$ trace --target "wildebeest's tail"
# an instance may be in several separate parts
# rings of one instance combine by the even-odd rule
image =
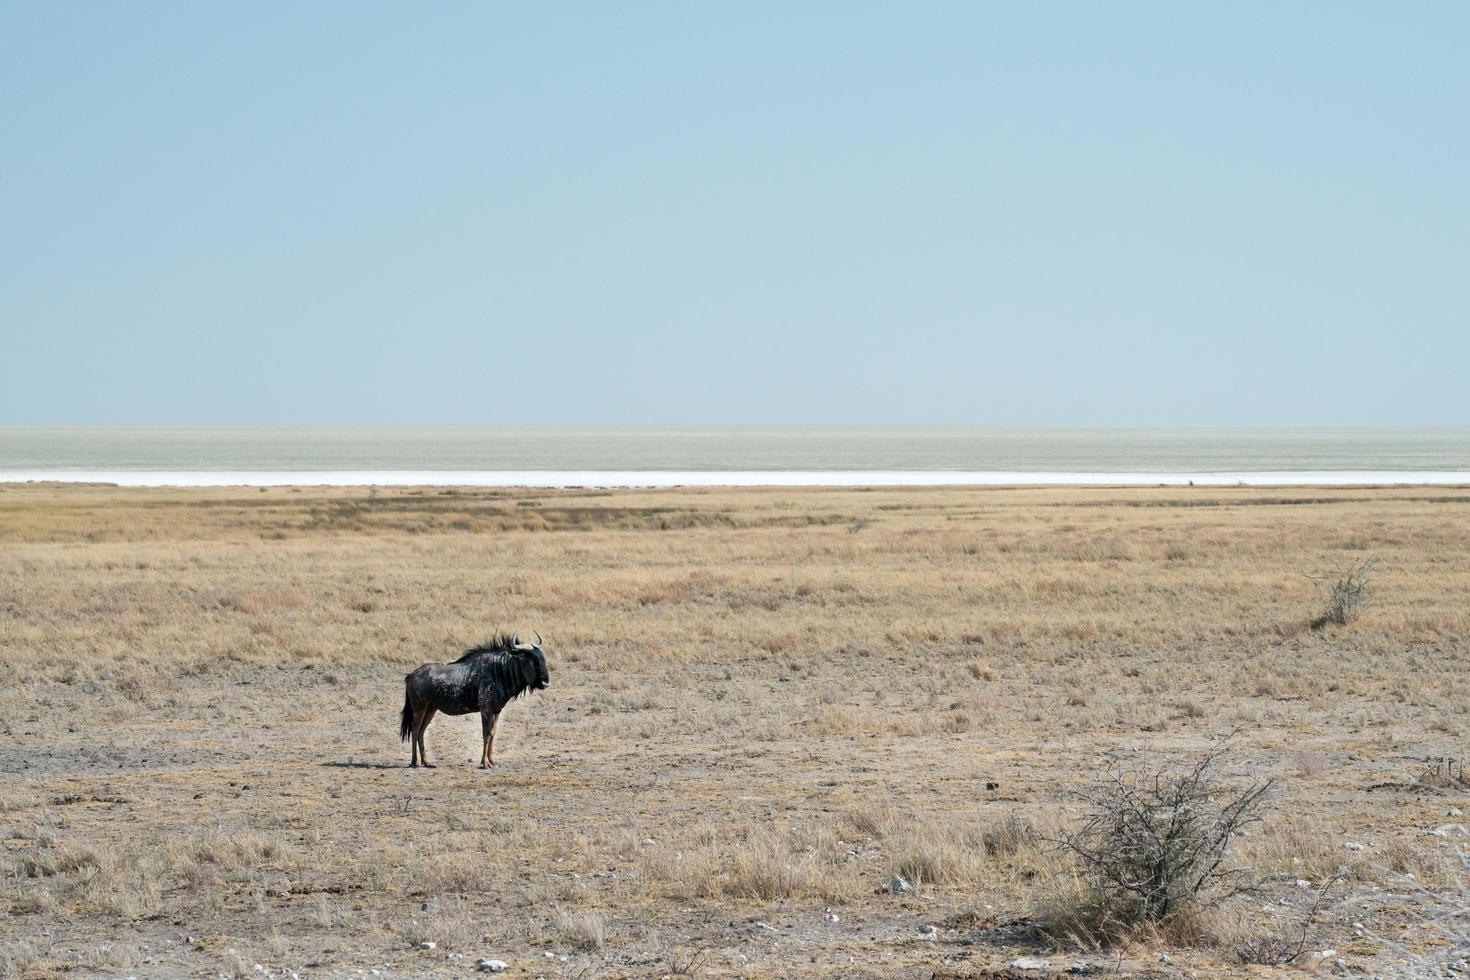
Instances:
[[[401,741],[405,740],[408,738],[412,725],[413,715],[409,696],[407,690],[405,692],[405,703],[402,711],[400,731]]]

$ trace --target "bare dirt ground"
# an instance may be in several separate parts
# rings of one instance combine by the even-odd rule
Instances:
[[[1470,489],[1008,489],[656,491],[166,490],[0,487],[0,973],[18,976],[463,976],[482,958],[506,961],[508,976],[1002,976],[1019,956],[1048,959],[1052,976],[1077,963],[1142,977],[1382,972],[1395,956],[1375,935],[1429,954],[1442,940],[1402,898],[1414,888],[1454,889],[1444,826],[1470,797],[1453,770],[1425,774],[1425,760],[1464,754],[1470,602]],[[1233,731],[1230,774],[1278,781],[1268,810],[1231,857],[1263,887],[1210,913],[1191,934],[1157,934],[1104,950],[1035,928],[1076,890],[1077,870],[1049,841],[1078,822],[1078,793],[1110,758],[1142,769],[1191,759]],[[499,628],[542,631],[553,684],[505,711],[491,771],[478,770],[479,721],[438,717],[428,732],[435,770],[411,769],[397,730],[405,671],[449,658]],[[1371,601],[1355,624],[1314,629],[1326,576],[1372,554],[1379,560]],[[1294,966],[1244,965],[1237,949],[1254,937],[1296,935],[1317,888],[1337,878]],[[907,895],[884,891],[895,873],[914,884]]]

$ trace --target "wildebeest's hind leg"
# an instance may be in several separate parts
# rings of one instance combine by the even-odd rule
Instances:
[[[495,728],[498,718],[498,712],[492,713],[482,710],[482,756],[480,766],[483,769],[494,765],[493,754],[493,743]]]
[[[409,729],[408,736],[411,747],[411,759],[410,766],[414,768],[419,767],[419,746],[420,724],[425,709],[419,706],[414,706],[412,710],[412,716],[409,722]]]
[[[424,708],[421,718],[416,727],[415,739],[417,744],[419,761],[426,769],[435,767],[427,758],[424,736],[426,728],[438,710],[430,704]]]

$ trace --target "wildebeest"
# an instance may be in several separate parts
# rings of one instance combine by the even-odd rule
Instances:
[[[498,634],[487,643],[469,650],[452,664],[423,664],[405,676],[405,696],[400,733],[405,740],[412,736],[411,766],[433,767],[425,754],[424,731],[436,712],[457,715],[480,711],[483,741],[480,768],[493,766],[493,740],[498,716],[507,704],[527,691],[545,689],[549,683],[549,675],[538,632],[536,644],[522,643],[517,633],[508,638]]]

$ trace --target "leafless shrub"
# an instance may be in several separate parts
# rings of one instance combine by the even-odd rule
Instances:
[[[1083,795],[1089,806],[1082,828],[1055,841],[1079,860],[1081,871],[1076,898],[1079,905],[1060,928],[1073,939],[1083,932],[1091,945],[1114,941],[1171,925],[1176,919],[1187,918],[1253,886],[1225,862],[1232,842],[1243,828],[1260,820],[1259,811],[1273,785],[1271,781],[1253,781],[1243,789],[1230,789],[1216,773],[1227,748],[1225,744],[1207,753],[1188,770],[1167,769],[1150,772],[1128,772],[1109,767]]]
[[[1413,926],[1414,940],[1412,947],[1365,929],[1364,933],[1384,946],[1386,962],[1375,964],[1374,973],[1381,976],[1411,978],[1452,975],[1456,964],[1470,957],[1470,855],[1463,842],[1470,834],[1464,824],[1450,824],[1436,829],[1436,836],[1457,840],[1450,853],[1449,884],[1436,888],[1427,886],[1412,874],[1396,873],[1387,868],[1380,868],[1394,884],[1390,892],[1362,898],[1358,902],[1386,900],[1398,906]],[[1423,941],[1430,935],[1436,940],[1432,945]]]
[[[1369,586],[1377,559],[1370,557],[1348,569],[1345,573],[1336,578],[1317,579],[1325,584],[1328,592],[1326,609],[1309,623],[1312,629],[1320,629],[1328,625],[1347,625],[1355,621],[1370,598]]]
[[[851,521],[848,527],[848,534],[856,534],[870,526],[872,522],[870,518],[864,517],[858,517]]]
[[[709,953],[709,948],[701,946],[690,948],[664,944],[661,957],[668,966],[669,974],[676,977],[692,977],[700,972]]]
[[[1298,928],[1288,931],[1279,930],[1248,936],[1236,942],[1233,947],[1236,958],[1243,964],[1284,965],[1296,961],[1308,946],[1312,928],[1326,901],[1328,890],[1340,879],[1332,878],[1324,882],[1317,892],[1312,903],[1303,914]]]
[[[1423,785],[1441,789],[1465,790],[1470,788],[1470,780],[1467,780],[1462,759],[1447,756],[1426,758],[1424,768],[1417,778],[1417,782]]]

